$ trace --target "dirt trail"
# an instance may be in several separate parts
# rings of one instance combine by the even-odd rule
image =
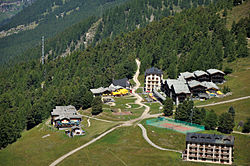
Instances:
[[[217,105],[229,103],[234,102],[240,100],[242,100],[250,98],[250,96],[244,96],[246,97],[242,97],[238,98],[225,101],[215,103],[203,105],[195,106],[198,107],[207,107]]]
[[[181,151],[171,149],[163,148],[155,144],[148,138],[146,129],[144,127],[142,124],[138,124],[138,125],[141,129],[142,130],[142,134],[145,140],[152,146],[160,150],[169,151],[173,152],[182,153]]]

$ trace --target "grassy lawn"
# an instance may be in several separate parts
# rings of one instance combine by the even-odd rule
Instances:
[[[234,20],[236,23],[242,18],[247,17],[249,16],[250,2],[250,1],[247,1],[245,2],[241,5],[237,6],[232,9],[232,11],[228,11],[227,20],[227,25],[226,25],[228,29],[231,29],[231,27]]]
[[[162,106],[158,103],[146,103],[144,104],[150,107],[150,114],[153,114],[162,113],[162,109],[160,109],[160,106]]]
[[[56,159],[66,153],[72,150],[89,141],[98,135],[99,135],[113,126],[115,125],[111,123],[102,122],[94,120],[90,120],[91,124],[91,127],[86,127],[87,122],[85,117],[83,119],[84,129],[86,132],[86,136],[79,136],[72,138],[70,138],[63,133],[65,132],[52,128],[50,128],[43,123],[36,127],[28,131],[24,131],[21,138],[16,142],[10,145],[6,148],[0,151],[0,164],[5,166],[10,165],[48,165]],[[51,136],[44,138],[41,137],[48,134]]]
[[[102,139],[84,149],[77,152],[71,156],[67,158],[61,163],[58,165],[92,165],[113,166],[127,165],[131,166],[146,165],[151,166],[149,165],[157,166],[168,165],[172,166],[175,165],[184,165],[188,166],[199,165],[204,165],[206,164],[187,162],[183,162],[181,159],[181,154],[170,152],[163,151],[156,149],[148,144],[143,138],[141,133],[141,129],[137,126],[133,127],[128,127],[120,128],[114,131],[106,136]],[[186,142],[179,142],[179,144],[183,144]]]
[[[134,103],[136,99],[132,96],[125,96],[121,97],[116,97],[114,98],[115,102],[115,106],[111,106],[106,104],[103,105],[103,112],[100,114],[96,116],[98,118],[115,121],[125,121],[137,118],[138,117],[142,114],[145,108],[143,107],[140,108],[140,105]],[[114,115],[111,110],[121,112],[130,111],[133,113],[130,115]],[[91,116],[91,107],[90,109],[82,111],[81,112],[82,114]],[[130,109],[126,104],[128,104],[132,107]]]
[[[197,101],[196,100],[195,105],[201,105],[228,100],[241,97],[248,96],[250,95],[250,87],[249,89],[250,83],[250,73],[249,75],[250,69],[250,57],[245,58],[237,59],[235,62],[231,63],[224,63],[224,66],[227,66],[233,69],[234,72],[226,77],[226,81],[223,85],[219,85],[220,89],[221,88],[224,86],[229,86],[233,94],[230,96],[229,96],[222,98],[213,98],[206,101]]]
[[[184,150],[185,146],[185,134],[180,133],[176,132],[166,129],[162,128],[158,128],[153,126],[146,125],[145,123],[145,119],[142,123],[147,130],[148,136],[151,140],[153,142],[158,145],[162,147],[174,149],[179,150]],[[234,164],[239,165],[248,165],[250,164],[250,160],[247,154],[249,153],[250,145],[250,136],[241,135],[237,134],[231,134],[236,137],[235,138],[234,157],[235,159]],[[213,134],[223,134],[219,132],[210,130],[209,131],[205,130],[200,133]]]
[[[205,108],[212,109],[219,115],[223,113],[223,112],[227,112],[230,106],[233,106],[235,110],[236,113],[235,118],[235,122],[236,126],[240,121],[242,121],[246,122],[247,118],[250,118],[250,99],[245,99],[247,100],[243,100],[230,103],[219,105],[208,107]],[[237,129],[237,125],[234,129],[236,130]],[[241,131],[241,129],[238,130]]]

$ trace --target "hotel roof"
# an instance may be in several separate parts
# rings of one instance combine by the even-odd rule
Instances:
[[[154,67],[151,68],[146,70],[145,75],[154,74],[160,75],[164,73],[159,69]]]
[[[186,137],[186,141],[188,142],[199,143],[204,143],[217,144],[230,145],[234,145],[234,138],[235,140],[234,136],[228,135],[230,136],[226,135],[222,135],[210,134],[194,133],[187,133]]]

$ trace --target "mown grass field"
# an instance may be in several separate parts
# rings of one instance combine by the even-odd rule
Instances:
[[[226,76],[226,81],[223,85],[219,85],[220,89],[221,88],[224,86],[229,86],[232,92],[232,94],[233,95],[222,98],[213,98],[206,101],[197,101],[196,100],[195,105],[203,105],[212,103],[217,102],[224,101],[237,98],[246,96],[250,96],[250,71],[250,55],[249,57],[238,59],[235,62],[231,63],[226,63],[225,61],[224,65],[225,67],[229,67],[233,69],[233,73]]]
[[[69,165],[91,165],[114,166],[122,166],[126,165],[133,166],[151,166],[149,165],[158,166],[167,165],[171,166],[176,165],[184,165],[188,166],[199,165],[204,165],[206,164],[197,163],[183,162],[181,159],[181,154],[177,153],[163,151],[156,149],[148,144],[141,135],[141,130],[138,126],[130,127],[119,128],[106,136],[100,140],[84,149],[77,152],[63,161],[60,165],[64,166]],[[182,145],[182,142],[177,143]]]
[[[56,129],[49,127],[43,123],[36,127],[28,131],[24,131],[21,138],[16,142],[10,145],[6,148],[0,151],[0,165],[5,166],[19,165],[22,166],[32,165],[33,166],[48,165],[56,159],[68,152],[76,148],[94,138],[110,128],[116,124],[110,123],[102,122],[94,120],[90,120],[91,126],[87,128],[87,122],[86,118],[83,118],[84,127],[82,128],[86,131],[86,135],[82,136],[78,136],[73,138],[69,138],[69,137],[65,135],[63,131],[59,131]],[[41,137],[48,134],[51,136],[44,138]]]
[[[184,150],[185,148],[185,134],[180,133],[176,132],[166,129],[162,128],[158,128],[153,126],[145,125],[145,119],[142,123],[147,130],[148,136],[151,140],[151,141],[160,146],[177,150]],[[248,155],[250,147],[250,136],[235,134],[230,134],[234,136],[235,136],[234,157],[234,164],[237,165],[249,165],[250,163],[250,159]],[[205,130],[200,133],[213,134],[219,134],[226,135],[217,131],[213,131],[209,130],[210,131]],[[207,164],[210,165],[212,164]]]
[[[116,97],[112,98],[115,100],[114,104],[116,105],[112,106],[105,104],[103,104],[103,112],[100,114],[96,116],[98,118],[115,121],[125,121],[137,118],[138,117],[142,114],[145,108],[140,106],[140,105],[134,103],[136,99],[134,96],[125,96],[121,97]],[[133,113],[130,115],[116,115],[112,114],[112,111],[119,112],[124,112],[129,111]],[[86,115],[91,116],[91,107],[90,109],[81,111],[82,114]],[[129,107],[130,105],[131,107],[131,108]],[[126,105],[127,104],[129,105]]]
[[[227,16],[227,25],[226,25],[228,29],[231,29],[231,27],[234,20],[236,23],[242,18],[250,16],[249,15],[250,6],[250,2],[249,0],[245,2],[241,5],[235,7],[230,11],[229,9]]]
[[[232,105],[235,110],[235,126],[234,130],[242,131],[242,128],[237,128],[238,123],[241,121],[242,121],[246,122],[247,118],[250,118],[250,99],[245,99],[247,100],[243,100],[230,103],[219,105],[208,107],[205,108],[209,109],[213,109],[216,113],[218,115],[222,114],[223,112],[227,112]]]

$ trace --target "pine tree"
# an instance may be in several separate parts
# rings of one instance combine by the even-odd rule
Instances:
[[[223,133],[230,134],[233,130],[234,126],[235,126],[233,117],[232,116],[230,113],[224,113],[220,115],[219,120],[218,127],[218,131],[222,132]]]
[[[218,119],[216,113],[215,114],[214,110],[210,110],[212,111],[209,111],[205,119],[205,124],[204,122],[205,126],[205,129],[208,130],[215,130],[215,129],[217,126]]]
[[[92,115],[97,115],[103,111],[102,108],[102,104],[101,97],[99,96],[97,96],[93,99],[92,104],[92,113],[91,111]]]
[[[235,111],[233,107],[234,106],[231,106],[228,111],[228,113],[230,113],[234,119],[235,116]]]
[[[250,131],[250,118],[248,118],[246,123],[244,124],[242,132],[245,133],[249,133]]]
[[[164,102],[163,113],[166,115],[164,116],[169,116],[173,115],[173,102],[171,98],[167,97],[165,101]]]

